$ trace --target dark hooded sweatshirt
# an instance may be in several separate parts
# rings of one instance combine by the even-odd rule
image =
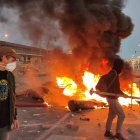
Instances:
[[[101,92],[105,92],[119,94],[123,94],[123,93],[120,88],[119,76],[115,70],[114,69],[112,70],[108,73],[105,75],[101,76],[101,79],[100,77],[99,81],[96,86],[96,89],[100,90]],[[109,98],[116,99],[119,97],[107,96]]]

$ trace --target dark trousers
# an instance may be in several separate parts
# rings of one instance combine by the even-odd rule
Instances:
[[[0,129],[0,140],[9,140],[9,135],[10,131],[8,126],[5,127],[1,128]]]
[[[117,118],[116,133],[121,133],[121,129],[125,116],[124,112],[122,108],[122,107],[118,101],[118,99],[113,99],[107,98],[107,101],[109,105],[109,111],[107,120],[106,125],[106,130],[109,131],[111,130],[112,123],[113,119],[117,116],[119,118]]]

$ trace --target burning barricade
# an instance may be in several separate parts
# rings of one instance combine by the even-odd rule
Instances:
[[[110,94],[111,93],[102,92],[100,93],[95,90],[95,87],[100,77],[99,75],[95,75],[90,72],[86,71],[84,71],[82,78],[83,86],[81,89],[79,86],[74,80],[70,78],[65,76],[61,77],[57,77],[56,80],[57,85],[53,83],[46,83],[43,85],[39,87],[37,87],[33,89],[27,89],[20,94],[18,95],[30,96],[34,102],[42,103],[46,103],[50,105],[55,105],[66,106],[73,112],[77,112],[81,110],[90,109],[102,108],[108,106],[106,99],[101,95],[109,96]],[[128,91],[123,91],[127,94],[126,95],[125,97],[119,97],[119,101],[122,105],[126,105],[127,106],[130,104],[137,104],[140,102],[135,99],[140,99],[139,90],[136,84],[133,84],[133,97],[131,94],[131,97]],[[93,94],[90,93],[90,89],[92,88],[93,90]],[[113,94],[110,95],[114,96],[118,96],[119,95]]]
[[[77,84],[71,79],[67,77],[58,77],[57,79],[57,83],[59,87],[64,89],[63,92],[63,93],[65,96],[69,96],[68,106],[70,110],[75,112],[82,110],[89,109],[93,109],[101,107],[103,107],[107,106],[107,102],[105,98],[101,97],[104,95],[104,96],[108,96],[111,94],[111,96],[117,96],[119,97],[119,101],[122,105],[126,105],[127,106],[131,104],[138,104],[137,101],[137,99],[140,99],[139,91],[136,84],[133,84],[133,96],[127,93],[130,93],[126,91],[123,91],[127,94],[122,96],[115,94],[111,93],[103,92],[97,92],[95,89],[95,87],[99,79],[99,75],[97,75],[97,76],[91,73],[86,71],[84,74],[83,78],[82,76],[83,82],[84,86],[85,84],[86,89],[85,91],[79,90]],[[89,92],[92,87],[94,95]],[[133,99],[135,100],[132,100]]]

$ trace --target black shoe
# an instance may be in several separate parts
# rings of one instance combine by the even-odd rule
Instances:
[[[114,136],[110,131],[106,131],[104,135],[105,137],[110,138],[114,138]]]
[[[119,140],[126,140],[122,135],[121,133],[116,133],[115,138],[117,138]]]

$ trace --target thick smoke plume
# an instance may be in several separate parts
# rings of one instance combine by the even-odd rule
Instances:
[[[105,68],[105,69],[112,64],[113,60],[118,54],[120,50],[121,41],[132,33],[133,28],[133,24],[129,16],[125,15],[122,10],[125,5],[126,1],[124,0],[29,0],[0,0],[0,6],[12,7],[18,9],[21,21],[20,25],[22,28],[35,43],[36,45],[42,39],[48,39],[44,37],[49,33],[50,39],[60,37],[61,31],[68,42],[68,46],[71,50],[73,55],[73,59],[65,59],[65,63],[61,63],[62,67],[66,65],[70,70],[75,72],[75,67],[79,68],[82,65],[87,64],[91,69],[95,73],[103,73],[102,69]],[[61,56],[60,63],[64,54],[60,53]],[[125,68],[129,68],[128,72],[130,76],[130,67]],[[4,19],[4,17],[0,17],[0,19]]]

